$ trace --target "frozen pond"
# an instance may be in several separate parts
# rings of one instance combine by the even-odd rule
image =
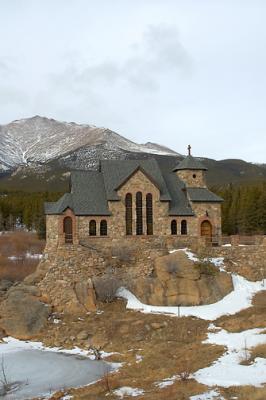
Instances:
[[[27,399],[43,395],[48,395],[58,390],[73,387],[83,386],[99,379],[108,371],[115,369],[111,365],[101,361],[93,361],[88,358],[78,354],[71,354],[35,348],[30,348],[26,342],[17,342],[26,345],[25,348],[18,346],[14,346],[14,343],[0,344],[0,380],[3,381],[3,364],[6,377],[8,383],[14,384],[14,388],[7,394],[0,393],[1,399],[10,399],[14,400]]]

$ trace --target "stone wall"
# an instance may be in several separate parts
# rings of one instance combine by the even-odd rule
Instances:
[[[176,173],[179,178],[185,183],[187,187],[206,187],[205,175],[205,171],[200,170],[194,171],[196,170],[178,170]]]

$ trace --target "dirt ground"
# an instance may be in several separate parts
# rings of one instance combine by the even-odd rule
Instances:
[[[198,383],[193,379],[188,379],[189,375],[201,368],[208,366],[223,354],[225,350],[222,346],[201,343],[207,338],[207,329],[210,321],[204,321],[194,317],[180,318],[169,316],[153,314],[148,314],[127,310],[124,301],[118,300],[110,304],[100,304],[100,313],[88,315],[81,319],[73,319],[69,316],[60,316],[61,320],[59,324],[50,324],[44,341],[46,345],[60,345],[64,347],[71,347],[75,344],[82,348],[87,349],[92,345],[100,347],[105,351],[118,353],[107,358],[108,361],[124,363],[117,373],[108,374],[100,381],[92,385],[78,389],[72,389],[66,392],[75,399],[80,400],[118,399],[119,397],[114,394],[114,390],[124,386],[128,386],[145,390],[143,394],[133,398],[151,400],[163,399],[176,400],[188,400],[190,396],[206,392],[211,389]],[[235,315],[222,317],[214,323],[232,332],[258,327],[265,327],[266,293],[262,292],[256,295],[253,302],[254,306]],[[266,388],[256,388],[247,386],[226,388],[218,388],[221,395],[227,400],[234,398],[240,400],[266,400]],[[259,346],[251,352],[250,363],[258,354],[264,358],[266,354],[266,346]],[[159,388],[157,383],[173,376],[178,376],[173,384],[164,388]],[[89,334],[87,339],[77,340],[79,333],[85,331]],[[58,393],[51,398],[57,400],[63,398],[63,393]]]

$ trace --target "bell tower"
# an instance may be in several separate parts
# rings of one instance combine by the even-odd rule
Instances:
[[[200,188],[206,188],[206,183],[205,174],[207,169],[198,159],[194,158],[191,154],[191,145],[188,145],[188,154],[173,170],[181,180],[185,183],[186,187],[191,188],[195,187]]]

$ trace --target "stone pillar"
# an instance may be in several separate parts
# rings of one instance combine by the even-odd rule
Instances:
[[[231,245],[234,246],[238,246],[239,244],[239,235],[231,235]]]

